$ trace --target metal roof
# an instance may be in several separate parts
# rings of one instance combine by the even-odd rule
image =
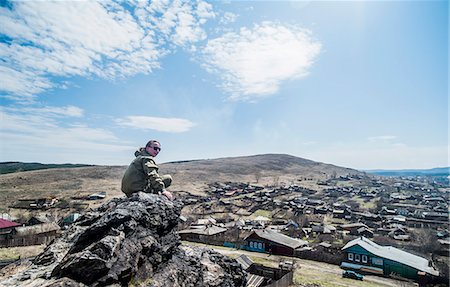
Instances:
[[[361,222],[357,222],[355,223],[345,224],[341,225],[341,228],[345,229],[349,228],[360,227],[368,227],[367,225]]]
[[[302,246],[308,245],[308,242],[299,239],[293,238],[272,230],[266,229],[262,229],[264,230],[254,230],[254,231],[258,236],[267,240],[272,241],[281,245],[287,246],[291,248],[295,249]]]
[[[432,275],[439,275],[439,272],[433,268],[428,266],[428,260],[426,259],[407,252],[391,246],[383,246],[379,245],[372,241],[364,237],[360,237],[347,243],[342,249],[343,250],[347,249],[353,246],[358,245],[369,252],[377,256],[407,265],[421,271],[423,271]]]
[[[177,233],[182,234],[186,234],[193,233],[191,234],[209,235],[213,235],[221,233],[227,231],[227,229],[216,226],[211,226],[202,228],[194,229],[190,229],[182,230]]]
[[[239,256],[236,260],[242,267],[245,271],[253,264],[253,262],[250,258],[243,254],[244,255]]]
[[[12,227],[20,226],[20,224],[15,222],[4,219],[0,219],[0,229]]]
[[[249,274],[247,277],[247,282],[246,287],[258,287],[262,285],[264,281],[264,277],[252,274]]]

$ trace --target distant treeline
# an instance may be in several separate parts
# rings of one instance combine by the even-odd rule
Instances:
[[[448,167],[445,167],[441,168],[437,168],[422,170],[371,170],[367,171],[368,173],[383,176],[430,176],[445,177],[450,175],[450,168]]]
[[[79,164],[48,164],[34,163],[12,162],[1,162],[0,165],[0,174],[5,174],[24,171],[28,171],[45,169],[60,168],[69,168],[82,167],[91,166],[93,165]]]

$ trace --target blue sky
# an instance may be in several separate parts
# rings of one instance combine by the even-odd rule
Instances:
[[[1,2],[0,8],[0,114],[0,161],[18,161],[52,163],[127,164],[132,160],[134,150],[151,139],[159,139],[163,147],[157,162],[274,153],[283,153],[357,169],[429,168],[449,165],[448,108],[448,1],[210,1],[141,1],[119,2],[70,1],[54,2],[39,1]]]

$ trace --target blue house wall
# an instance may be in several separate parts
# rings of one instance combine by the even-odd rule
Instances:
[[[394,274],[407,278],[415,280],[419,279],[418,278],[418,270],[417,269],[399,262],[377,256],[369,252],[357,244],[344,250],[346,254],[346,262],[357,264],[364,266],[371,266],[383,269],[383,274],[387,276]],[[367,262],[363,262],[363,255],[367,256]],[[359,257],[359,261],[355,260]],[[353,260],[348,259],[353,257]]]
[[[258,252],[262,252],[262,253],[266,252],[266,245],[264,241],[251,238],[253,239],[248,239],[248,240],[244,246],[244,249],[250,251]]]

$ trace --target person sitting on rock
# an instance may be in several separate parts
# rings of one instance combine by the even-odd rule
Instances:
[[[128,167],[122,179],[121,189],[129,198],[133,193],[142,192],[160,194],[166,196],[169,200],[173,200],[173,195],[165,189],[170,186],[172,182],[172,177],[169,175],[164,175],[160,176],[158,173],[158,169],[159,169],[154,160],[161,150],[161,146],[159,142],[155,140],[150,140],[145,146],[138,149],[135,153],[135,158]]]

